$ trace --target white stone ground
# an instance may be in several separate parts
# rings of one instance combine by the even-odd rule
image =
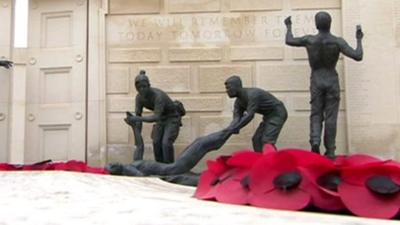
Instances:
[[[213,202],[202,201],[192,198],[194,188],[180,186],[167,183],[155,178],[137,178],[55,171],[45,172],[0,172],[0,225],[77,225],[81,224],[116,225],[134,224],[147,225],[201,225],[205,224],[226,225],[238,224],[242,225],[255,224],[283,225],[381,225],[400,224],[396,221],[363,219],[349,216],[337,216],[313,213],[293,212],[261,209],[252,207],[230,205]]]

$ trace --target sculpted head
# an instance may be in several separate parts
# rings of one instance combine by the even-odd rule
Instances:
[[[241,89],[243,88],[241,79],[239,76],[235,75],[234,75],[230,77],[225,81],[225,85],[226,91],[229,97],[232,98],[237,97]]]
[[[146,95],[150,90],[150,83],[149,79],[146,75],[144,70],[141,70],[139,74],[136,76],[135,81],[135,85],[136,89],[140,95]]]
[[[329,32],[330,30],[332,20],[330,15],[326,12],[323,11],[319,12],[315,15],[315,20],[316,26],[319,31],[322,31]]]

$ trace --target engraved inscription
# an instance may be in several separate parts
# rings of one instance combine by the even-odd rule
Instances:
[[[119,45],[129,45],[137,43],[169,43],[173,42],[184,43],[246,43],[251,42],[282,41],[285,34],[285,29],[282,24],[285,17],[281,12],[261,12],[259,13],[237,13],[215,14],[199,14],[143,16],[135,15],[128,15],[111,17],[109,21],[109,44],[114,46]],[[297,36],[316,32],[314,21],[314,17],[315,11],[309,10],[310,11],[293,12],[292,18],[294,26],[293,30]],[[339,21],[337,24],[333,24],[333,30],[340,35],[340,10],[329,10],[335,21]]]

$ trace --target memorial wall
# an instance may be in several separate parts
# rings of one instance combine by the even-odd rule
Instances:
[[[332,16],[332,33],[343,37],[354,48],[356,44],[355,32],[357,24],[362,24],[363,34],[364,57],[360,63],[341,56],[337,66],[341,88],[341,103],[338,121],[337,142],[337,153],[366,153],[389,159],[400,160],[400,0],[145,0],[91,0],[87,2],[80,0],[34,0],[30,1],[28,47],[24,49],[12,49],[13,24],[11,0],[3,0],[0,8],[5,23],[0,29],[0,59],[13,59],[15,63],[13,70],[0,69],[0,160],[14,163],[35,162],[49,158],[63,160],[75,159],[86,160],[90,165],[103,166],[112,162],[130,163],[133,159],[134,141],[133,133],[124,121],[126,111],[134,111],[136,91],[133,80],[140,70],[146,70],[152,85],[165,91],[174,99],[180,100],[185,106],[187,111],[176,145],[176,157],[189,144],[198,137],[226,127],[232,120],[233,101],[225,94],[224,80],[233,74],[240,75],[245,86],[262,88],[272,93],[285,103],[289,116],[277,144],[278,148],[291,147],[309,148],[310,82],[310,69],[304,48],[287,47],[284,42],[286,28],[283,21],[288,15],[292,16],[293,30],[296,36],[315,33],[314,15],[321,10],[329,12]],[[232,136],[222,149],[207,155],[206,159],[244,148],[252,148],[251,139],[261,119],[259,115],[236,135]],[[145,142],[145,159],[153,159],[151,135],[152,124],[144,124],[143,135]],[[72,85],[57,86],[69,79],[76,79]],[[200,163],[197,169],[204,167],[204,163]],[[67,143],[61,149],[59,143]],[[79,100],[72,96],[79,94]]]
[[[246,87],[259,87],[269,91],[282,100],[288,109],[289,117],[278,141],[278,147],[287,147],[292,146],[309,148],[309,85],[310,71],[305,50],[286,47],[284,41],[286,29],[283,20],[291,14],[295,36],[316,33],[314,14],[321,9],[328,12],[333,16],[332,33],[342,36],[342,13],[340,0],[251,0],[245,1],[229,0],[149,0],[145,1],[109,0],[109,13],[106,18],[106,29],[108,62],[107,67],[107,157],[109,162],[119,161],[127,163],[132,160],[134,142],[133,133],[123,120],[126,111],[134,111],[134,101],[136,93],[134,79],[140,70],[146,70],[152,85],[165,91],[173,98],[182,101],[188,112],[183,119],[183,125],[175,145],[177,150],[176,155],[197,137],[223,128],[229,124],[232,119],[233,102],[225,93],[224,80],[234,74],[240,75]],[[344,64],[340,59],[337,69],[341,78],[342,98],[338,122],[337,153],[347,153],[348,148],[345,101]],[[257,117],[254,121],[241,130],[240,134],[232,137],[220,151],[209,154],[206,159],[242,148],[251,148],[251,138],[261,118]],[[146,143],[146,158],[153,159],[150,135],[152,124],[145,124],[143,133]]]
[[[390,159],[399,159],[400,147],[400,44],[400,2],[396,0],[381,1],[375,0],[356,0],[354,1],[343,1],[342,10],[344,24],[343,29],[344,37],[349,40],[354,40],[351,44],[355,45],[354,34],[354,24],[362,24],[365,31],[364,46],[364,58],[362,63],[355,63],[350,60],[345,59],[345,65],[347,105],[349,151],[354,152],[359,152],[371,154]]]

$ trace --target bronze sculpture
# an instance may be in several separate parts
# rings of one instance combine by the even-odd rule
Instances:
[[[135,77],[135,86],[138,92],[135,102],[135,115],[127,111],[127,118],[124,120],[133,128],[135,135],[135,140],[137,148],[134,159],[139,160],[143,158],[143,141],[141,137],[142,122],[147,122],[151,123],[154,122],[152,133],[154,155],[156,162],[172,163],[174,160],[174,149],[173,144],[178,136],[181,123],[181,117],[185,114],[185,110],[182,104],[178,101],[172,101],[170,97],[163,91],[157,88],[150,87],[150,81],[143,70]],[[153,115],[146,116],[142,116],[143,108],[144,108],[154,111]]]
[[[325,155],[330,158],[335,158],[336,141],[337,119],[339,109],[340,95],[340,91],[338,74],[335,68],[339,58],[339,54],[341,53],[357,61],[361,61],[363,57],[363,52],[362,43],[363,33],[360,26],[357,26],[356,33],[357,45],[356,49],[351,48],[344,39],[333,35],[330,31],[331,23],[331,16],[326,12],[318,12],[315,17],[316,26],[318,30],[318,34],[314,35],[307,35],[300,37],[294,37],[292,31],[292,26],[291,17],[287,17],[284,22],[287,28],[286,39],[286,44],[291,46],[300,47],[305,47],[307,51],[309,59],[309,63],[312,71],[310,88],[311,96],[310,135],[310,142],[312,151],[319,154],[320,148],[322,128],[324,122],[324,145],[326,150]]]
[[[263,119],[256,131],[252,139],[253,147],[255,151],[260,152],[264,144],[270,144],[275,145],[281,130],[287,118],[287,111],[283,103],[267,91],[257,88],[245,88],[242,86],[242,82],[239,76],[232,76],[226,80],[225,85],[227,94],[231,98],[236,98],[234,105],[233,120],[230,127],[232,133],[239,133],[239,130],[248,124],[254,117],[256,113],[263,115]]]
[[[261,151],[262,144],[275,144],[281,129],[287,118],[287,112],[282,102],[277,99],[271,94],[259,88],[243,88],[240,77],[236,76],[231,76],[225,83],[227,93],[231,98],[236,97],[234,113],[234,119],[227,128],[198,138],[188,146],[185,149],[175,162],[169,163],[157,161],[143,160],[137,160],[130,164],[124,165],[117,163],[109,164],[106,168],[111,174],[133,176],[143,176],[156,175],[173,182],[188,185],[196,185],[198,176],[189,171],[209,152],[221,148],[233,133],[239,133],[239,130],[250,122],[256,112],[264,116],[263,120],[256,132],[253,139],[253,145],[257,147],[256,151]],[[131,122],[130,118],[135,116],[128,113],[126,121],[132,123],[133,132],[138,132],[136,125]],[[141,139],[135,144],[143,146],[143,140]]]
[[[205,136],[198,138],[188,146],[185,149],[175,162],[171,163],[166,163],[148,160],[141,160],[135,161],[131,164],[124,165],[119,163],[112,163],[106,166],[106,168],[110,173],[115,175],[138,176],[145,176],[156,175],[177,183],[195,186],[197,183],[198,176],[190,173],[190,170],[197,165],[197,164],[208,152],[219,149],[229,138],[232,134],[232,129],[229,127],[219,131],[215,132]]]

